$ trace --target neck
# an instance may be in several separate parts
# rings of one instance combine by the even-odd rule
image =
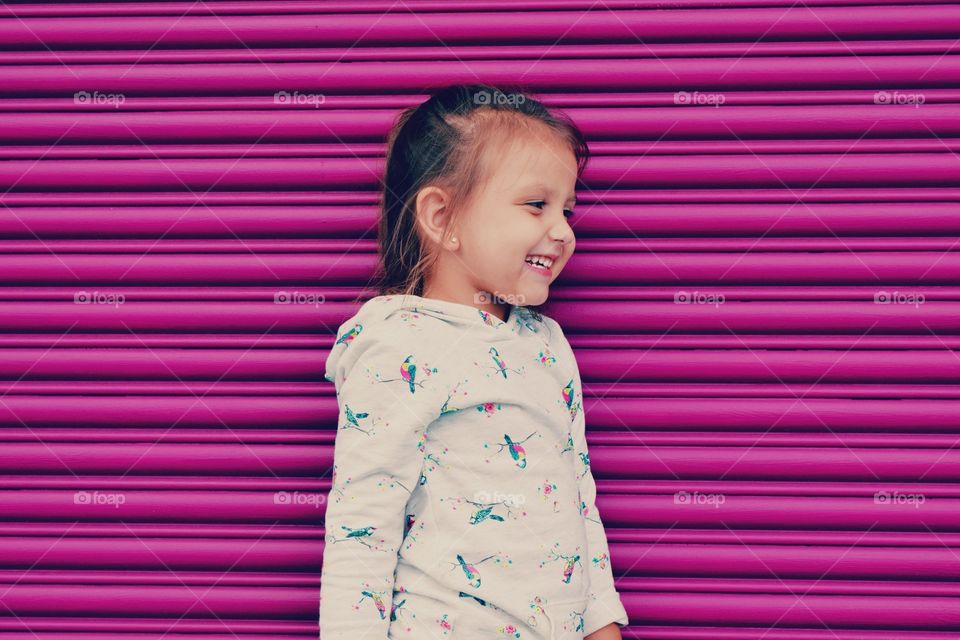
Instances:
[[[471,306],[490,314],[505,322],[509,313],[510,305],[499,302],[488,292],[472,291],[453,291],[447,290],[435,283],[425,285],[422,297],[437,299]]]

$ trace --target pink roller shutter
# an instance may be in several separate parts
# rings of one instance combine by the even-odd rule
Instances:
[[[877,0],[635,0],[325,1],[7,3],[0,8],[0,553],[0,638],[224,639],[316,638],[324,507],[338,406],[322,367],[336,327],[350,314],[375,265],[376,194],[386,131],[400,109],[423,99],[426,88],[451,82],[523,83],[572,116],[587,134],[593,151],[575,221],[579,247],[544,310],[564,325],[584,373],[589,444],[615,572],[631,621],[624,637],[671,640],[940,640],[960,632],[960,409],[956,383],[960,375],[960,65],[956,54],[960,4]]]

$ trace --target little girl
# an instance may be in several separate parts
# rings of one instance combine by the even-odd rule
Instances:
[[[547,300],[549,287],[573,253],[575,240],[570,223],[576,183],[589,155],[582,133],[566,117],[555,115],[527,94],[507,94],[486,85],[450,86],[402,114],[389,136],[379,235],[382,279],[378,293],[341,326],[326,364],[326,378],[336,385],[340,413],[335,443],[332,487],[327,501],[319,619],[321,640],[460,639],[511,638],[527,640],[617,639],[628,618],[615,587],[587,449],[581,382],[575,357],[558,323],[530,308]]]

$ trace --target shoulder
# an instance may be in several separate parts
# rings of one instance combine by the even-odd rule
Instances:
[[[406,309],[393,309],[382,315],[367,314],[358,320],[352,319],[340,325],[334,345],[329,355],[325,378],[332,382],[342,381],[355,368],[360,367],[375,370],[400,368],[405,365],[405,371],[417,366],[421,372],[441,373],[447,371],[444,343],[437,322]]]

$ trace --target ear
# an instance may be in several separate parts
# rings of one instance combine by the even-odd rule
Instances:
[[[441,188],[436,186],[423,187],[418,193],[415,201],[416,221],[425,237],[438,246],[442,240],[442,234],[450,219],[449,196],[447,192]]]

